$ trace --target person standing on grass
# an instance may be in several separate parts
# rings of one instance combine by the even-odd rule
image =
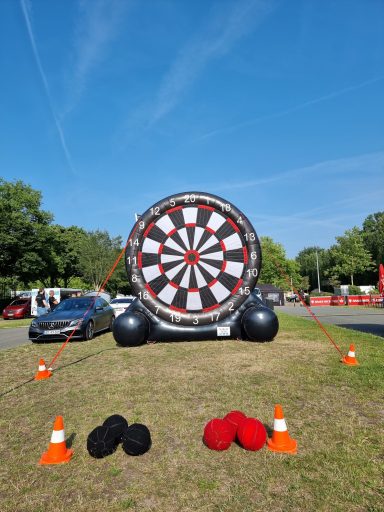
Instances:
[[[37,308],[37,315],[38,317],[47,313],[47,309],[48,307],[45,295],[45,289],[43,288],[39,288],[38,293],[36,296],[35,300]]]

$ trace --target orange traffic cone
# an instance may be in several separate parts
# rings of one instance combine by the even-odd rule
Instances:
[[[56,464],[69,462],[73,454],[73,450],[66,447],[63,417],[58,415],[55,420],[52,434],[51,439],[49,446],[48,451],[44,452],[39,462],[40,465],[49,464]]]
[[[35,380],[41,380],[46,379],[52,376],[52,372],[46,368],[45,361],[42,359],[40,359],[39,364],[38,371],[35,376],[34,379]]]
[[[354,365],[359,365],[359,364],[355,356],[355,348],[354,344],[351,344],[349,350],[348,355],[343,357],[341,361],[341,362],[347,365],[356,366]]]
[[[297,441],[291,438],[289,435],[283,413],[282,406],[278,404],[275,405],[274,418],[274,428],[273,433],[271,438],[267,440],[267,448],[273,451],[293,454],[297,454]]]

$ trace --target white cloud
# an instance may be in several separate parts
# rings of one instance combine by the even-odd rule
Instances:
[[[79,14],[77,18],[77,24],[75,28],[73,73],[71,75],[69,92],[67,105],[64,110],[63,115],[71,111],[78,102],[86,89],[87,83],[92,72],[106,57],[110,45],[117,36],[125,13],[131,2],[124,0],[79,0]]]
[[[43,84],[45,94],[51,114],[53,118],[55,126],[66,161],[72,174],[76,174],[68,148],[62,127],[54,106],[47,79],[40,58],[32,25],[32,10],[29,1],[25,0],[20,0],[20,3],[28,34],[36,65]]]
[[[190,88],[209,62],[226,54],[237,41],[252,31],[274,8],[274,2],[268,2],[264,0],[240,0],[226,4],[219,2],[218,8],[209,19],[207,23],[179,53],[162,82],[152,112],[149,125],[153,125],[175,108],[188,88]]]
[[[206,139],[225,133],[231,133],[235,131],[250,127],[261,122],[277,118],[280,118],[304,109],[308,107],[346,94],[360,89],[377,82],[384,80],[384,76],[380,76],[373,79],[367,80],[358,84],[355,84],[347,87],[307,101],[286,109],[270,114],[258,117],[241,123],[233,124],[223,128],[219,128],[206,133],[196,138],[195,142]]]
[[[304,167],[289,170],[274,174],[262,175],[260,170],[257,172],[263,176],[253,180],[227,182],[215,185],[216,190],[248,189],[249,188],[272,183],[284,182],[296,178],[307,178],[312,175],[316,175],[320,180],[324,178],[328,179],[327,175],[331,174],[333,178],[337,175],[346,174],[350,182],[355,176],[359,178],[363,175],[367,176],[369,173],[375,175],[382,177],[384,176],[384,150],[378,152],[337,159],[324,161]]]

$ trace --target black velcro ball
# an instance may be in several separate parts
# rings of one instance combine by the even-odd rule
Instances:
[[[116,342],[120,345],[130,347],[142,345],[146,342],[148,338],[150,325],[148,320],[144,314],[134,311],[136,312],[125,312],[117,317],[113,324],[113,335]]]
[[[144,424],[134,423],[129,427],[125,430],[122,436],[122,446],[124,451],[129,455],[135,456],[144,454],[150,449],[151,445],[151,438],[149,430]]]
[[[109,417],[104,421],[103,426],[109,427],[111,436],[114,436],[118,442],[121,442],[123,433],[128,427],[128,423],[126,419],[120,415],[116,414]]]
[[[115,452],[118,445],[118,442],[114,436],[110,434],[110,429],[105,426],[98,426],[88,435],[87,442],[87,449],[90,455],[95,458],[102,458]]]
[[[260,305],[256,307],[251,307],[246,310],[242,318],[242,326],[248,339],[252,341],[272,341],[279,329],[279,323],[276,314],[271,309]]]

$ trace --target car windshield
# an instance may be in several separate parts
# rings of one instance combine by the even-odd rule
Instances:
[[[55,309],[55,312],[59,311],[82,310],[87,310],[94,301],[94,297],[91,298],[86,298],[66,299],[59,303]]]
[[[14,306],[18,306],[25,305],[28,301],[28,299],[19,299],[21,300],[16,300],[14,301],[9,305]]]
[[[124,299],[120,298],[122,299],[113,299],[111,302],[111,304],[122,304],[127,303],[129,304],[133,302],[133,299]]]

